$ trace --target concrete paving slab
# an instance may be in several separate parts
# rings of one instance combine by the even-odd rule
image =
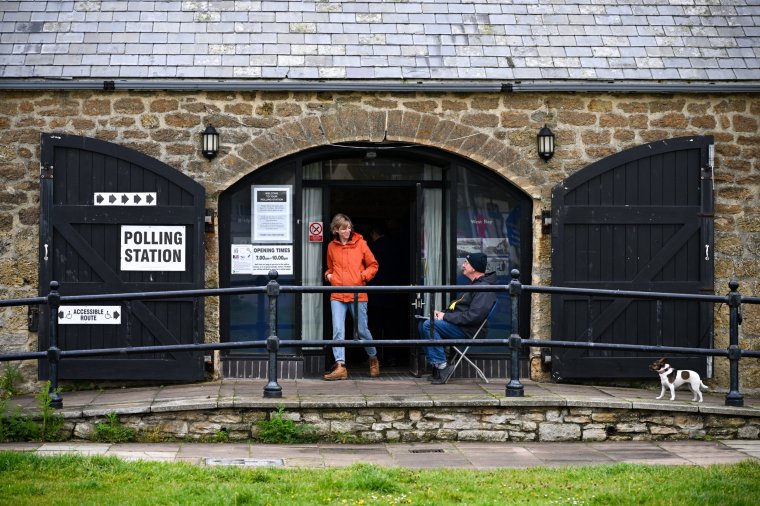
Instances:
[[[320,455],[316,457],[303,457],[285,458],[284,461],[285,467],[292,468],[322,468],[327,467],[324,462]]]
[[[78,443],[45,443],[34,452],[39,455],[77,454],[86,456],[105,455],[110,448],[110,444]]]
[[[251,448],[249,444],[236,444],[232,443],[222,444],[196,443],[182,444],[178,449],[177,455],[182,458],[193,457],[214,457],[218,458],[223,457],[230,458],[249,457],[251,452]]]
[[[138,443],[112,444],[77,442],[71,443],[21,443],[0,445],[0,450],[35,452],[40,455],[56,455],[72,453],[84,455],[111,455],[130,460],[148,460],[186,462],[196,465],[204,465],[205,459],[279,459],[288,467],[341,467],[360,462],[384,466],[398,466],[414,468],[429,468],[446,467],[479,469],[503,467],[518,468],[541,466],[601,465],[622,462],[656,465],[697,465],[704,466],[721,463],[734,463],[750,458],[760,459],[760,441],[720,442],[676,442],[664,444],[657,442],[545,443],[477,443],[473,442],[350,445],[322,444],[294,445],[271,445],[240,443],[219,444],[203,443]]]
[[[172,462],[180,460],[173,452],[147,452],[125,451],[110,451],[104,454],[106,456],[113,456],[128,461],[151,461]]]

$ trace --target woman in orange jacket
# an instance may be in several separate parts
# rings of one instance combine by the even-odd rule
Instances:
[[[333,217],[330,228],[334,238],[328,245],[327,260],[327,269],[324,279],[333,286],[363,286],[373,279],[378,270],[378,263],[361,234],[353,231],[352,223],[349,217],[339,213]],[[332,293],[330,298],[332,318],[332,340],[345,340],[345,322],[347,310],[351,312],[353,319],[357,318],[354,312],[354,293]],[[365,340],[373,340],[368,327],[367,306],[368,297],[367,293],[358,293],[358,330],[360,339]],[[333,347],[335,364],[331,372],[323,376],[329,381],[349,379],[345,363],[345,347]],[[365,348],[369,356],[370,377],[379,377],[379,364],[375,347]]]

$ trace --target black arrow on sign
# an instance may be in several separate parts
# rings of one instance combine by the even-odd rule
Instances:
[[[97,197],[97,203],[102,203],[104,199],[102,195],[103,194],[98,194]]]
[[[64,317],[64,313],[63,311],[59,311],[58,315],[59,319],[65,318]]]
[[[114,311],[113,316],[114,319],[118,319],[120,315],[118,311]]]
[[[149,204],[153,202],[154,199],[153,198],[151,194],[148,194],[146,200]]]
[[[122,199],[121,199],[123,204],[125,204],[127,203],[129,199],[127,195],[122,195]]]
[[[109,197],[109,203],[112,204],[116,201],[116,198],[112,193]]]
[[[139,203],[141,200],[140,196],[138,195],[140,194],[135,194],[134,198],[134,202],[137,203]]]

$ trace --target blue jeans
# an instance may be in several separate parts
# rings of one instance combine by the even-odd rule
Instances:
[[[434,339],[438,340],[447,339],[463,339],[467,337],[463,331],[456,325],[442,320],[436,320],[434,327]],[[432,366],[437,366],[447,361],[443,348],[439,346],[425,346],[423,349],[426,355],[428,361]],[[430,320],[422,320],[418,327],[419,334],[421,339],[430,339]]]
[[[354,313],[354,303],[331,300],[332,326],[332,340],[345,340],[345,323],[347,310],[355,320],[357,317]],[[372,336],[368,328],[367,302],[358,302],[358,330],[360,340],[372,340]],[[345,364],[345,347],[333,347],[333,354],[336,362],[340,362]],[[370,357],[376,356],[376,349],[373,347],[366,347],[365,350]]]

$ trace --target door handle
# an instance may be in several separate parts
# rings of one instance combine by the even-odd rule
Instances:
[[[709,249],[710,245],[709,244],[705,244],[705,260],[708,261],[709,259]]]
[[[44,245],[45,254],[43,260],[46,261],[48,260],[48,245],[46,242]]]

